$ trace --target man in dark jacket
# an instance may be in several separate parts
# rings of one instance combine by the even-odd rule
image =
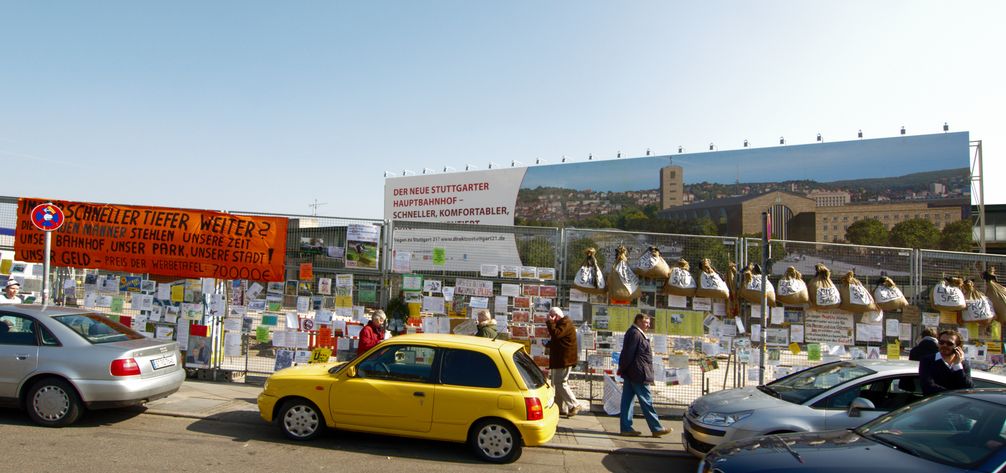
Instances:
[[[919,363],[919,376],[923,394],[927,396],[944,391],[970,388],[974,387],[970,372],[970,364],[964,358],[964,353],[962,348],[962,341],[958,332],[951,330],[946,330],[940,333],[938,342],[939,352],[933,356],[924,358]]]
[[[561,414],[570,417],[575,416],[579,410],[579,403],[568,382],[570,371],[578,362],[578,351],[576,329],[570,320],[558,307],[550,309],[546,323],[550,335],[549,348],[549,365],[552,383],[555,388],[555,399]]]
[[[670,433],[670,429],[664,428],[661,424],[652,404],[652,400],[649,385],[654,381],[652,356],[650,342],[646,332],[650,324],[649,317],[639,312],[635,317],[634,323],[629,328],[624,335],[622,350],[619,356],[619,366],[618,373],[624,380],[622,390],[620,420],[620,434],[624,436],[638,436],[642,433],[633,429],[633,403],[638,398],[641,409],[653,436],[658,437]]]
[[[921,333],[922,338],[918,344],[910,350],[909,356],[909,360],[920,361],[926,358],[933,358],[934,355],[939,352],[938,341],[936,337],[936,332],[933,328],[925,327]]]

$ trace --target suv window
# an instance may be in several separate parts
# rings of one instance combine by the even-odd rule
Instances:
[[[435,349],[428,347],[408,345],[389,345],[381,348],[373,353],[357,365],[358,376],[365,378],[428,383],[432,382],[434,358],[436,353]]]
[[[466,350],[449,350],[444,354],[445,356],[441,370],[441,384],[488,388],[497,388],[502,386],[502,379],[496,365],[490,357],[482,353]]]
[[[527,354],[522,349],[516,351],[513,356],[516,367],[522,378],[529,389],[536,389],[546,384],[546,380],[544,375],[541,370]]]

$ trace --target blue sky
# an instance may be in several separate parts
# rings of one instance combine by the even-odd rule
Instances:
[[[530,165],[540,158],[548,162],[613,159],[619,151],[625,156],[675,153],[679,144],[689,151],[740,149],[745,138],[755,147],[776,146],[781,135],[791,144],[812,143],[819,132],[827,142],[853,140],[860,128],[868,139],[895,136],[903,125],[910,135],[940,133],[943,123],[983,141],[987,182],[1006,172],[998,157],[1006,148],[1004,61],[1006,2],[870,1],[816,2],[788,1],[743,2],[461,1],[247,1],[101,2],[0,0],[0,162],[4,163],[6,195],[194,208],[309,213],[312,200],[322,201],[321,215],[381,218],[385,171],[442,172],[445,167]],[[986,188],[987,203],[1006,203],[1006,189]]]

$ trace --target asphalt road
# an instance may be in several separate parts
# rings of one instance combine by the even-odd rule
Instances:
[[[214,419],[201,420],[145,414],[143,407],[123,410],[88,412],[78,425],[61,429],[35,427],[21,411],[0,408],[0,437],[5,445],[0,470],[6,473],[69,471],[77,473],[143,472],[147,471],[194,472],[212,471],[216,473],[348,471],[359,472],[442,472],[491,471],[575,472],[694,472],[697,462],[693,460],[618,453],[608,454],[527,447],[519,461],[508,465],[491,465],[475,460],[464,445],[342,432],[330,432],[308,443],[288,441],[275,427],[263,423]]]

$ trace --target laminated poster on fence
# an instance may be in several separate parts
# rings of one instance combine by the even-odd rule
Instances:
[[[509,297],[507,296],[496,295],[494,299],[493,308],[494,308],[493,312],[496,314],[504,314],[508,313]]]
[[[612,306],[608,308],[608,330],[615,332],[622,332],[627,331],[632,322],[631,322],[630,318],[634,318],[634,314],[630,313],[630,308],[626,307],[620,307]]]
[[[508,321],[508,315],[500,314],[495,317],[497,324],[497,332],[508,332],[509,328]]]
[[[620,413],[621,397],[622,393],[621,388],[615,378],[610,375],[604,375],[603,392],[603,405],[605,413],[609,415],[616,415]]]
[[[237,318],[224,318],[224,331],[232,331],[239,332],[241,329],[242,320]]]
[[[807,361],[821,361],[821,345],[817,343],[811,343],[807,345]]]
[[[224,337],[224,356],[241,356],[241,338],[242,336],[240,332],[225,332]]]
[[[881,342],[883,339],[882,331],[884,327],[878,324],[872,324],[856,323],[856,342]]]
[[[692,300],[692,310],[703,311],[709,312],[712,308],[712,298],[694,297]]]
[[[393,252],[392,267],[392,271],[396,273],[407,273],[411,272],[411,260],[412,252],[396,250]]]
[[[685,367],[683,368],[671,368],[666,370],[667,379],[666,383],[669,385],[692,385],[692,377],[689,368]]]
[[[312,352],[308,350],[296,350],[294,356],[294,362],[298,364],[305,364],[310,363],[312,356]]]
[[[189,326],[188,322],[184,321],[181,324],[177,325],[174,331],[175,339],[179,346],[180,347],[184,348],[188,346],[189,332]]]
[[[515,265],[500,265],[500,277],[507,279],[518,279],[519,275],[520,267]]]
[[[422,311],[425,312],[435,314],[445,314],[444,298],[440,296],[423,296]]]
[[[480,264],[480,277],[497,277],[499,273],[499,266],[495,264]]]

